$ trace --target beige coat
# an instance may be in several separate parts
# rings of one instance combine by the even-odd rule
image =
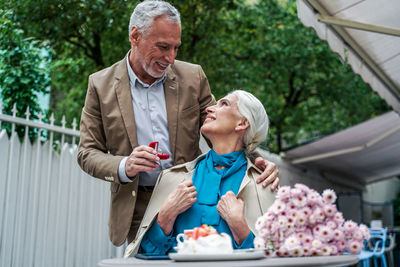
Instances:
[[[132,183],[121,184],[118,177],[118,167],[121,160],[124,156],[129,156],[133,149],[138,145],[137,141],[135,120],[128,74],[125,57],[124,59],[107,68],[89,76],[89,81],[85,104],[82,113],[80,125],[80,141],[78,155],[78,162],[83,170],[92,176],[111,182],[111,199],[109,223],[109,231],[110,239],[114,245],[122,245],[125,241],[129,231],[135,207],[138,182],[137,177]],[[167,76],[164,85],[169,133],[174,165],[190,161],[202,153],[199,148],[199,129],[206,116],[205,108],[214,104],[215,100],[210,91],[209,84],[201,66],[176,60],[174,64],[167,68],[166,72]]]
[[[168,195],[176,188],[178,184],[186,180],[192,180],[192,177],[195,170],[195,165],[198,160],[202,159],[206,155],[203,155],[194,161],[176,166],[162,172],[158,179],[147,209],[135,238],[126,248],[124,257],[132,256],[138,252],[142,238],[152,225],[158,213],[165,201]],[[261,172],[248,158],[247,170],[239,189],[237,196],[243,198],[245,206],[244,211],[244,215],[247,223],[251,231],[255,234],[255,224],[257,219],[266,212],[275,200],[275,195],[269,188],[263,188],[261,184],[257,184],[256,181]]]

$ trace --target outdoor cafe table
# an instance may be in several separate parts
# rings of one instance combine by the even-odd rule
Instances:
[[[166,266],[177,267],[181,266],[202,267],[216,266],[223,267],[271,267],[275,266],[284,267],[297,267],[302,266],[306,267],[323,266],[349,266],[357,263],[359,258],[355,255],[340,255],[338,256],[325,256],[303,257],[273,258],[266,258],[255,260],[216,261],[201,261],[179,262],[171,260],[145,260],[134,258],[129,258],[125,259],[121,258],[107,259],[103,260],[98,263],[98,267],[153,267]]]

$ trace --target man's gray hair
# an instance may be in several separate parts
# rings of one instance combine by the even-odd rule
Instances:
[[[144,34],[148,31],[152,24],[155,18],[165,15],[174,23],[181,25],[180,14],[177,9],[170,4],[164,1],[154,0],[147,0],[149,1],[144,1],[138,4],[134,10],[131,16],[129,26],[129,35],[133,26],[137,27],[140,33]]]
[[[245,134],[243,142],[245,147],[245,151],[248,155],[252,153],[257,147],[260,143],[267,139],[268,132],[269,128],[269,121],[268,116],[264,107],[260,100],[250,93],[246,91],[240,90],[235,90],[229,94],[235,95],[237,99],[238,110],[241,115],[246,118],[250,125]]]

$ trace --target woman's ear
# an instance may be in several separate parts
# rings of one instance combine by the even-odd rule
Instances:
[[[245,118],[241,118],[238,124],[235,128],[236,131],[243,131],[247,129],[250,125],[247,119]]]

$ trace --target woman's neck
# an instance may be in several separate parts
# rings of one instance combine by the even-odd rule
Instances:
[[[209,138],[210,142],[212,143],[212,147],[215,152],[220,155],[230,153],[237,151],[243,150],[243,146],[242,137],[235,136],[229,137],[225,136]]]

